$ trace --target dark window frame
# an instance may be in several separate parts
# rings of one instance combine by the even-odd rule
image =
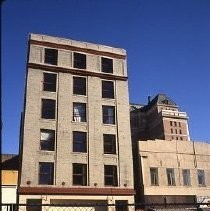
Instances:
[[[42,211],[42,199],[35,199],[30,198],[26,199],[26,211]]]
[[[58,64],[58,51],[57,49],[45,48],[45,52],[44,61],[45,64],[56,65]]]
[[[191,180],[190,173],[190,169],[182,169],[183,183],[184,186],[191,186]]]
[[[112,99],[116,98],[114,96],[114,82],[112,81],[104,81],[103,79],[102,84],[102,98],[107,98]]]
[[[197,169],[197,174],[198,182],[198,186],[202,187],[206,186],[205,175],[205,171],[202,169]]]
[[[103,143],[104,147],[104,154],[116,154],[116,135],[114,134],[103,134],[103,141],[104,145]]]
[[[86,96],[86,78],[82,77],[73,76],[73,94],[79,95],[83,95]]]
[[[73,152],[77,152],[86,153],[87,151],[87,133],[85,132],[77,131],[73,131]],[[78,135],[80,136],[77,136]],[[82,136],[84,137],[81,137]]]
[[[86,103],[73,102],[73,121],[76,122],[86,122],[87,120],[87,114],[86,107]],[[79,108],[81,109],[78,109]]]
[[[166,168],[166,174],[167,178],[168,186],[176,186],[175,177],[174,169],[172,168]]]
[[[42,99],[42,105],[41,114],[41,118],[46,119],[55,119],[56,115],[56,101],[52,99]]]
[[[117,166],[113,165],[104,165],[104,185],[107,186],[118,186],[118,181],[117,170]]]
[[[54,183],[54,163],[52,162],[39,162],[39,185],[53,185]],[[44,169],[44,167],[46,168],[50,168],[48,169]],[[48,171],[50,172],[47,172]]]
[[[55,149],[55,130],[47,129],[40,129],[40,150],[47,151],[54,151]],[[50,140],[42,139],[42,133],[47,133],[52,134],[53,137],[51,138],[48,139]]]
[[[150,169],[150,173],[151,185],[154,186],[158,186],[159,184],[158,172],[158,168],[156,167],[151,167]]]
[[[101,71],[105,73],[113,73],[113,59],[111,58],[101,57]]]
[[[87,63],[87,61],[86,54],[78,53],[79,52],[74,52],[73,55],[73,67],[75,68],[82,69],[86,69]]]
[[[56,92],[57,80],[57,74],[44,72],[43,75],[43,91]],[[54,77],[56,78],[53,78]]]
[[[87,164],[75,163],[72,164],[73,170],[72,169],[73,174],[72,174],[73,176],[73,185],[78,186],[87,186]]]
[[[111,106],[103,105],[102,108],[102,112],[103,124],[108,124],[115,125],[116,123],[115,114],[116,116],[115,111],[115,106]],[[113,114],[111,114],[113,115],[109,114],[109,109],[111,109]]]

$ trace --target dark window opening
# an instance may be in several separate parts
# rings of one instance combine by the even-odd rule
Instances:
[[[116,207],[116,211],[128,211],[128,201],[126,200],[117,200],[115,201]]]
[[[114,83],[111,81],[102,81],[102,98],[112,98],[113,100],[114,96]]]
[[[150,175],[151,181],[151,185],[158,185],[159,184],[158,179],[158,168],[150,168]]]
[[[26,204],[26,211],[41,211],[42,209],[42,199],[27,199]]]
[[[86,164],[82,164],[74,163],[73,166],[73,185],[77,185],[86,186],[87,184],[87,166]]]
[[[48,162],[40,162],[39,165],[39,184],[48,185],[53,185],[54,173],[54,163]]]
[[[104,154],[116,154],[116,136],[111,134],[105,134],[103,135],[104,145]]]
[[[86,142],[87,137],[86,132],[78,132],[74,131],[73,134],[73,152],[87,152],[87,140]]]
[[[197,170],[198,178],[198,185],[201,186],[205,186],[205,175],[204,170],[197,169],[199,170]]]
[[[84,103],[73,103],[73,121],[78,122],[86,122],[86,104]]]
[[[46,47],[45,52],[45,62],[46,64],[57,65],[58,55],[58,50],[54,49],[47,49]]]
[[[106,58],[102,57],[101,60],[101,66],[102,72],[109,73],[113,73],[113,59]]]
[[[175,178],[174,169],[170,168],[167,168],[166,170],[168,185],[171,186],[175,186]]]
[[[55,141],[55,132],[54,130],[42,129],[41,130],[41,134],[40,145],[40,149],[43,150],[54,151]]]
[[[86,69],[86,55],[84,54],[78,53],[74,53],[74,68],[85,69]]]
[[[55,119],[55,100],[47,99],[42,99],[42,115],[41,117],[45,119]]]
[[[106,124],[115,124],[115,107],[113,106],[102,106],[103,110],[103,123]]]
[[[183,185],[186,186],[190,186],[191,185],[190,174],[190,170],[188,169],[184,169],[182,170],[183,180]]]
[[[104,174],[105,186],[116,186],[118,185],[117,178],[117,166],[111,165],[105,165],[104,168]]]
[[[86,95],[86,78],[80,77],[73,77],[73,94],[82,95]]]
[[[48,73],[44,73],[43,89],[43,91],[57,92],[56,91],[56,81],[57,75],[55,74]]]

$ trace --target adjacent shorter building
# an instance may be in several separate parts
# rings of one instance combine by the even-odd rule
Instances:
[[[132,104],[130,107],[132,139],[134,163],[134,180],[136,193],[136,202],[147,203],[193,203],[196,201],[201,202],[210,197],[210,144],[199,142],[190,141],[190,137],[188,127],[188,117],[186,112],[181,112],[177,104],[164,94],[159,94],[152,99],[149,96],[147,105]]]
[[[210,144],[199,142],[183,142],[176,140],[170,142],[165,140],[149,140],[145,141],[139,141],[138,144],[139,154],[138,159],[140,167],[139,172],[140,177],[138,187],[140,188],[139,201],[146,203],[192,203],[196,201],[202,202],[202,199],[209,198],[210,200]]]
[[[2,179],[2,202],[3,204],[10,203],[16,203],[17,195],[17,189],[18,177],[19,159],[18,155],[10,154],[3,154],[2,157],[1,171]]]

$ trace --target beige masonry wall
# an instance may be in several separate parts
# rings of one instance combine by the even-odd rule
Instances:
[[[210,144],[198,142],[188,142],[176,141],[152,140],[147,141],[139,141],[139,158],[142,165],[143,182],[145,195],[189,195],[206,196],[210,196]],[[175,186],[169,186],[167,180],[166,172],[166,168],[173,168],[175,173]],[[158,168],[158,176],[159,184],[155,186],[151,185],[150,168]],[[191,186],[184,186],[183,181],[182,169],[190,169],[190,174]],[[205,174],[205,185],[201,187],[198,183],[197,169],[204,170]]]
[[[57,67],[54,65],[44,64],[44,46],[32,44],[30,46],[29,63],[42,65],[42,68],[28,68],[26,87],[26,97],[23,139],[22,164],[20,187],[28,187],[27,181],[30,181],[30,187],[43,187],[38,184],[39,170],[39,162],[54,162],[54,184],[49,187],[62,187],[62,182],[65,182],[65,187],[69,188],[73,186],[73,174],[72,163],[79,163],[87,164],[87,187],[94,187],[101,188],[105,187],[104,182],[104,165],[117,165],[118,187],[112,188],[126,188],[133,189],[133,175],[132,156],[130,126],[129,116],[128,83],[125,78],[127,74],[126,59],[113,58],[113,74],[109,74],[109,80],[101,74],[101,55],[86,53],[87,67],[83,72],[98,72],[98,75],[81,75],[81,69],[79,76],[86,78],[87,90],[86,96],[76,95],[73,94],[73,77],[79,75],[69,72],[73,67],[73,51],[62,49],[58,49],[58,67],[66,68],[66,72],[53,71],[52,73],[57,74],[57,89],[55,93],[43,91],[43,72],[51,72],[48,67]],[[31,35],[31,39],[40,41],[44,41],[61,44],[67,44],[75,46],[104,51],[125,56],[126,54],[125,50],[121,49],[69,40],[39,35]],[[40,129],[53,129],[56,133],[56,147],[55,151],[46,151],[40,150]],[[87,153],[83,153],[73,152],[72,131],[79,131],[87,133]],[[42,99],[54,99],[56,102],[56,116],[55,120],[41,119],[41,103]],[[104,154],[103,147],[103,134],[115,134],[117,142],[117,154]],[[78,123],[73,121],[73,102],[86,103],[87,122],[82,122]],[[105,125],[102,121],[103,117],[102,110],[103,105],[115,106],[115,111],[116,125]],[[114,82],[115,92],[115,99],[106,99],[102,98],[102,81],[110,80]],[[20,201],[25,199],[32,196],[21,196]],[[115,76],[122,76],[123,80],[118,80]],[[126,196],[132,198],[131,203],[133,202],[133,196]],[[122,196],[116,196],[117,199]]]

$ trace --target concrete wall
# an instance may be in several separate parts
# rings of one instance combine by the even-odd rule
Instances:
[[[145,195],[186,195],[209,196],[210,194],[210,144],[204,143],[194,142],[189,142],[171,141],[171,142],[160,140],[156,140],[154,141],[139,141],[139,158],[142,165],[143,179],[144,191]],[[150,168],[155,166],[158,170],[159,185],[155,186],[151,186],[150,173]],[[175,176],[175,186],[168,186],[166,172],[166,168],[174,168]],[[183,183],[182,169],[190,169],[191,185],[189,186],[184,186]],[[205,186],[199,186],[198,182],[197,171],[199,169],[205,170]]]

